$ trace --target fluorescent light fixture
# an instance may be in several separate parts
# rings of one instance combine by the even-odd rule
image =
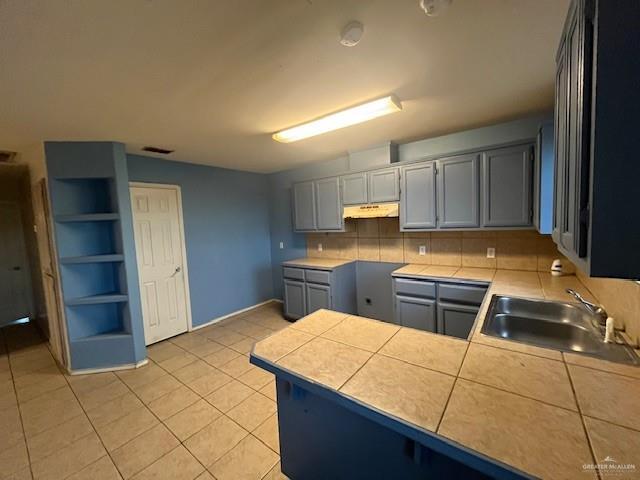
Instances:
[[[402,106],[399,100],[393,95],[391,95],[334,113],[306,123],[273,134],[273,139],[279,142],[285,143],[289,143],[364,122],[379,117],[402,110]]]

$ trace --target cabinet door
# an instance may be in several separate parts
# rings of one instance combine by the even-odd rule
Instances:
[[[369,203],[395,202],[399,200],[399,172],[397,168],[392,168],[383,170],[373,171],[368,173],[369,185]]]
[[[567,101],[567,79],[566,56],[562,48],[557,63],[555,94],[555,110],[554,155],[555,159],[554,168],[554,208],[552,232],[552,237],[557,244],[561,244],[560,231],[564,222],[564,202],[566,159],[566,139],[567,117],[566,107]]]
[[[483,220],[483,226],[498,226],[502,227],[513,226],[528,226],[532,224],[532,185],[533,151],[532,145],[519,146],[502,148],[485,152],[482,159]]]
[[[479,227],[479,154],[468,154],[437,161],[438,215],[438,224],[440,228],[470,228]]]
[[[289,280],[284,279],[284,313],[287,318],[296,319],[303,317],[306,313],[305,285],[304,282]]]
[[[401,178],[400,225],[401,229],[423,229],[436,227],[436,217],[435,162],[428,162],[419,164],[403,167],[401,173]]]
[[[340,199],[339,177],[315,181],[316,216],[317,214],[316,228],[319,230],[342,230],[343,226],[342,207]]]
[[[310,181],[293,184],[293,195],[294,229],[299,231],[312,230],[316,230],[316,207],[314,182]]]
[[[478,306],[471,306],[438,302],[437,309],[437,315],[438,333],[451,336],[467,339],[474,323],[479,310]]]
[[[437,332],[436,317],[436,304],[435,300],[408,297],[396,295],[395,304],[395,317],[396,323],[403,326],[433,332]]]
[[[342,187],[342,197],[344,205],[356,205],[368,203],[367,186],[367,175],[365,171],[361,173],[358,173],[341,177]]]
[[[331,309],[332,304],[331,299],[331,287],[328,285],[323,285],[308,283],[306,285],[307,309],[305,314],[310,314],[319,309]]]

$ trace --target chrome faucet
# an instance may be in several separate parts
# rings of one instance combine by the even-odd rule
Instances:
[[[572,289],[568,288],[567,287],[566,292],[575,298],[579,302],[592,314],[597,317],[601,326],[606,326],[606,322],[608,315],[605,309],[600,305],[595,304],[588,301],[583,298],[579,293]]]

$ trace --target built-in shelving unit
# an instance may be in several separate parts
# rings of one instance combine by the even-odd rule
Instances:
[[[71,362],[72,369],[106,368],[136,363],[144,357],[144,339],[141,329],[141,317],[131,225],[131,216],[125,153],[121,144],[98,142],[46,143],[47,162],[53,215]]]

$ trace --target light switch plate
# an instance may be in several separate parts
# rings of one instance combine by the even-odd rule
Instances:
[[[487,250],[487,258],[495,258],[495,248],[491,247],[488,247]]]
[[[282,249],[284,249],[284,242],[281,241],[279,244],[279,248]]]
[[[420,245],[419,248],[419,255],[423,256],[426,255],[426,246],[422,245]]]
[[[323,251],[323,247],[322,243],[318,243],[317,246],[317,250],[318,252],[322,252]]]

